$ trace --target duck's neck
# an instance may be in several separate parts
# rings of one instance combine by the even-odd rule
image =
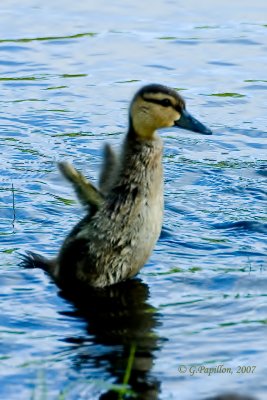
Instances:
[[[129,127],[123,145],[123,154],[134,154],[137,156],[139,153],[141,158],[146,155],[148,159],[156,149],[161,149],[160,154],[161,156],[162,146],[162,141],[158,135],[156,130],[151,131],[150,134],[145,134],[145,131],[142,131],[142,133],[136,131],[136,130],[131,117],[129,119]]]
[[[162,141],[155,131],[153,138],[146,139],[137,135],[132,124],[130,124],[129,129],[124,141],[121,156],[121,168],[118,184],[130,184],[135,183],[142,186],[150,186],[153,180],[162,178],[162,150],[163,146]]]
[[[135,117],[135,118],[134,122],[130,114],[129,119],[129,121],[128,136],[139,140],[145,140],[145,141],[149,140],[153,140],[157,133],[155,129],[150,123],[145,123],[147,122],[143,117],[141,118]]]

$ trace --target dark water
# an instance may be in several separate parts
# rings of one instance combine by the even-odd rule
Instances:
[[[1,158],[0,162],[1,306],[1,323],[0,390],[2,399],[62,399],[133,398],[133,391],[141,398],[195,400],[224,391],[247,392],[264,400],[266,396],[267,352],[266,348],[267,308],[266,235],[267,231],[266,190],[267,107],[266,96],[267,83],[266,64],[267,37],[266,4],[265,0],[225,2],[206,0],[200,3],[156,0],[143,2],[123,1],[73,2],[69,1],[9,0],[0,4],[0,46]],[[57,171],[56,162],[64,159],[72,162],[92,179],[97,180],[103,142],[109,141],[115,146],[119,145],[126,129],[128,103],[136,89],[147,82],[158,82],[182,89],[190,111],[215,131],[213,137],[203,137],[183,131],[167,130],[161,133],[165,141],[165,219],[161,237],[151,258],[139,275],[141,279],[102,293],[90,294],[78,311],[40,270],[25,271],[18,267],[18,253],[29,249],[46,254],[55,254],[67,232],[81,216],[82,212],[71,189]],[[209,375],[207,370],[222,365],[233,372],[214,372]],[[208,368],[201,372],[198,367]]]

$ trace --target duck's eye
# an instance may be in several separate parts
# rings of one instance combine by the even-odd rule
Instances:
[[[168,107],[172,105],[171,101],[170,100],[166,98],[167,99],[163,99],[161,102],[161,105],[165,107]]]

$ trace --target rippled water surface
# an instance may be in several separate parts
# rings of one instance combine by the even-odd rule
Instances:
[[[8,0],[0,4],[0,115],[1,173],[0,177],[1,293],[1,327],[0,390],[2,399],[114,399],[133,398],[133,393],[144,399],[167,399],[196,400],[225,391],[246,392],[264,400],[267,392],[267,352],[266,348],[267,304],[266,240],[267,224],[266,202],[267,106],[266,97],[267,25],[265,0],[225,2],[205,0],[200,3],[194,1],[150,0],[144,2],[70,1]],[[69,160],[96,182],[104,142],[108,141],[118,148],[127,126],[127,110],[130,99],[139,87],[148,82],[162,83],[181,90],[190,111],[215,132],[211,138],[173,129],[164,130],[165,212],[163,231],[152,256],[136,280],[96,296],[92,295],[77,307],[64,297],[41,270],[22,270],[18,264],[18,253],[29,249],[45,254],[55,254],[67,232],[83,214],[70,187],[59,174],[56,165],[57,160]],[[217,368],[220,364],[233,372],[201,373],[196,367]],[[256,367],[252,370],[238,371],[238,366]]]

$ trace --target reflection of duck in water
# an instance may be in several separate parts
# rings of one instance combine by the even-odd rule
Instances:
[[[73,397],[71,391],[69,398],[76,398],[75,394],[80,390],[79,382],[88,382],[83,385],[83,398],[105,400],[157,400],[161,398],[166,398],[166,393],[161,393],[161,382],[160,375],[152,370],[156,356],[155,352],[160,350],[166,339],[158,336],[158,330],[161,323],[161,316],[155,308],[148,303],[149,289],[145,283],[138,279],[132,279],[105,288],[77,291],[70,288],[61,292],[62,296],[73,303],[77,309],[63,313],[66,315],[85,319],[88,333],[81,337],[66,337],[64,341],[74,345],[68,351],[69,357],[72,361],[71,372],[72,379],[77,375],[77,383],[73,386],[76,390]],[[256,400],[256,398],[244,395],[230,394],[222,394],[217,396],[205,397],[205,400]],[[179,389],[183,384],[184,380],[179,380],[178,371],[176,376],[170,378],[177,389],[177,399],[182,399],[179,393]],[[194,388],[192,384],[192,399],[201,400],[198,396],[194,396]],[[166,374],[166,365],[162,363],[162,372]]]
[[[155,130],[162,128],[175,126],[204,134],[211,134],[211,131],[191,116],[185,109],[185,103],[181,96],[174,90],[157,84],[153,84],[144,87],[136,93],[130,106],[129,127],[122,149],[120,157],[117,158],[111,149],[107,147],[103,170],[100,179],[100,191],[93,187],[84,176],[75,170],[70,164],[61,163],[60,168],[63,173],[73,184],[80,200],[89,210],[86,216],[74,228],[65,240],[57,258],[49,261],[40,256],[30,253],[26,258],[26,264],[33,267],[38,266],[46,270],[60,285],[77,281],[87,286],[104,287],[124,280],[137,274],[149,257],[158,238],[162,227],[163,205],[162,142]]]
[[[84,394],[85,398],[114,399],[124,399],[155,400],[159,399],[160,382],[151,371],[155,357],[154,352],[160,348],[161,342],[155,331],[159,324],[157,312],[147,301],[149,294],[148,286],[139,279],[132,279],[106,288],[77,291],[70,289],[62,291],[62,296],[73,303],[76,307],[76,311],[64,313],[76,317],[81,317],[86,320],[88,333],[84,338],[66,337],[66,342],[75,344],[72,350],[73,368],[79,380],[94,380],[94,371],[96,371],[96,381],[105,377],[104,390],[99,389],[100,397],[91,395],[92,386],[88,385],[88,393]]]

